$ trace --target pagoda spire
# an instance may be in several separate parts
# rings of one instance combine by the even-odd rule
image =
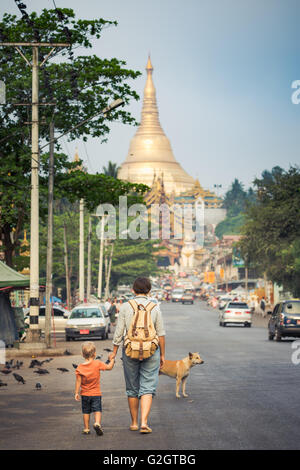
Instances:
[[[156,134],[165,135],[163,130],[159,121],[159,115],[156,97],[156,92],[152,77],[152,74],[154,69],[149,55],[146,67],[147,77],[146,84],[144,90],[144,94],[142,111],[141,116],[141,122],[136,134],[136,135],[145,134]]]

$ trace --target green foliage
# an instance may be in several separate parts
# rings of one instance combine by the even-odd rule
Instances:
[[[240,213],[236,216],[230,217],[228,217],[223,221],[218,224],[215,230],[215,232],[216,236],[220,239],[225,235],[233,235],[240,234],[241,230],[241,228],[243,225],[245,220],[244,215]]]
[[[156,274],[159,272],[154,254],[153,240],[133,240],[130,239],[126,240],[115,240],[115,253],[112,268],[112,278],[111,282],[114,288],[117,284],[130,284],[139,276],[148,277]]]
[[[261,270],[266,272],[269,278],[291,292],[296,296],[300,296],[300,171],[298,167],[291,167],[287,172],[276,167],[270,172],[264,172],[261,179],[256,179],[254,183],[257,189],[257,203],[249,206],[246,211],[246,221],[242,231],[244,236],[240,244],[243,256],[249,260]]]
[[[244,222],[244,218],[243,214],[248,204],[255,202],[256,197],[254,192],[252,188],[249,188],[248,191],[244,190],[243,184],[237,179],[235,179],[232,184],[230,188],[225,195],[224,199],[223,206],[227,211],[227,215],[225,220],[218,224],[215,230],[216,236],[220,239],[225,235],[240,234],[241,228]]]
[[[112,176],[116,178],[119,168],[116,163],[111,163],[113,162],[109,161],[107,167],[104,166],[103,168],[103,172],[105,175]]]
[[[243,188],[243,184],[237,179],[235,179],[231,187],[227,192],[224,198],[223,207],[227,209],[227,217],[234,217],[236,216],[245,209],[247,198],[247,192]]]
[[[35,12],[30,15],[30,19],[39,33],[39,42],[50,42],[71,43],[70,48],[56,48],[50,59],[42,68],[39,75],[40,89],[39,98],[41,102],[51,103],[56,102],[55,111],[55,129],[64,132],[88,117],[101,112],[111,101],[121,97],[127,105],[132,98],[138,99],[136,92],[128,85],[127,81],[138,77],[141,72],[125,69],[126,62],[115,58],[109,59],[102,59],[94,55],[85,55],[74,57],[74,50],[93,47],[90,38],[100,38],[105,27],[116,26],[116,22],[108,21],[102,19],[92,20],[75,20],[75,15],[72,9],[60,9],[64,16],[63,25],[58,19],[55,10],[48,10],[44,9],[39,17]],[[2,74],[1,78],[6,81],[7,91],[7,104],[1,107],[0,119],[1,123],[0,139],[10,136],[15,130],[18,144],[28,140],[29,134],[24,128],[24,121],[30,121],[30,106],[15,106],[14,103],[31,103],[31,68],[27,66],[24,60],[13,47],[5,47],[0,58],[0,62]],[[72,132],[69,138],[73,139],[82,136],[85,141],[88,134],[102,139],[109,132],[108,121],[119,120],[124,123],[136,123],[133,117],[121,108],[117,108],[109,113],[105,119],[102,114]],[[0,34],[3,41],[29,42],[34,40],[34,28],[30,27],[23,19],[18,19],[13,15],[5,14],[0,24]],[[53,116],[53,106],[42,106],[41,111],[48,124]],[[49,47],[40,47],[40,64],[49,51]],[[48,127],[41,126],[39,135],[43,138],[48,139]],[[31,48],[24,48],[24,54],[30,61],[32,53]],[[67,37],[63,30],[63,26],[68,26],[71,36]],[[7,140],[7,144],[12,143]]]

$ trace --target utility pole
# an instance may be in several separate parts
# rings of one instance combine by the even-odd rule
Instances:
[[[70,279],[69,275],[68,258],[68,252],[67,237],[66,224],[64,220],[64,258],[65,266],[66,280],[67,300],[67,304],[69,311],[71,307],[71,298]]]
[[[248,302],[248,267],[246,264],[245,269],[245,284],[246,298],[246,302]]]
[[[84,201],[82,198],[80,201],[79,213],[80,211],[80,219],[79,226],[80,224],[79,230],[80,234],[79,241],[79,301],[82,302],[84,301],[84,296],[85,292],[84,285]]]
[[[11,42],[3,42],[0,46],[15,47],[18,52],[32,69],[32,120],[31,124],[32,128],[31,139],[31,210],[30,233],[30,305],[29,328],[26,340],[27,343],[39,343],[41,332],[39,328],[39,235],[39,63],[38,59],[39,55],[39,47],[51,47],[50,53],[48,54],[40,65],[43,66],[55,49],[57,47],[66,47],[71,44],[28,42],[29,43]],[[32,48],[32,63],[30,63],[19,47],[28,47]]]
[[[97,295],[98,299],[101,299],[102,293],[102,281],[103,261],[103,254],[104,234],[104,225],[105,221],[104,220],[104,216],[102,216],[101,220],[100,245],[99,262],[98,281],[98,290]]]
[[[89,217],[88,234],[88,238],[87,259],[88,257],[87,262],[88,266],[87,267],[87,300],[89,301],[91,294],[91,245],[92,225],[92,219],[90,215]]]
[[[53,198],[54,176],[54,124],[51,120],[50,127],[50,134],[49,157],[49,168],[48,191],[48,225],[47,248],[47,256],[46,279],[46,300],[45,323],[45,339],[46,347],[49,348],[51,347],[51,312],[52,278],[53,254]]]
[[[112,261],[114,245],[113,241],[112,240],[111,251],[110,255],[108,271],[106,281],[105,297],[105,301],[108,297],[109,293],[109,287],[111,271]]]

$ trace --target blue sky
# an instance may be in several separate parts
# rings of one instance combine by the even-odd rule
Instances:
[[[175,157],[189,174],[198,178],[205,188],[213,189],[214,184],[222,184],[222,193],[229,188],[235,176],[248,187],[256,176],[276,165],[288,168],[290,164],[299,164],[300,106],[292,103],[292,82],[300,78],[300,32],[299,28],[300,0],[105,0],[55,0],[56,6],[73,8],[79,18],[101,18],[118,20],[118,27],[105,30],[101,39],[94,41],[91,52],[103,57],[125,59],[129,68],[144,72],[149,51],[154,68],[154,78],[162,127],[170,140]],[[86,145],[87,155],[82,141],[64,142],[64,151],[73,157],[77,145],[80,156],[92,171],[100,171],[109,159],[121,165],[127,154],[130,141],[135,132],[135,128],[114,123],[107,144],[100,144],[99,139],[89,139]],[[29,11],[39,11],[43,8],[53,8],[53,0],[24,0]],[[14,0],[1,1],[0,13],[9,12],[20,16]],[[142,98],[145,79],[144,75],[131,83]],[[129,109],[139,121],[142,102],[131,103]]]

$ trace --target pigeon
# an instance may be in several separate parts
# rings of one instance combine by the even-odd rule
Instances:
[[[73,363],[72,365],[74,369],[77,369],[78,365]]]
[[[97,355],[96,358],[96,360],[101,360],[102,356],[103,355]]]
[[[60,370],[62,372],[69,372],[69,370],[65,368],[57,368],[57,370]]]
[[[17,360],[15,365],[11,367],[14,369],[18,369],[19,371],[20,367],[24,364],[23,363],[21,360],[20,362]]]
[[[48,370],[39,368],[40,369],[34,370],[34,373],[36,373],[40,375],[47,374],[49,374],[49,371]]]
[[[65,349],[64,355],[72,355],[72,353],[70,351],[66,350]]]
[[[47,359],[41,362],[44,363],[48,363],[52,361],[53,359],[54,358],[51,358]]]
[[[104,351],[111,352],[112,352],[112,350],[108,348],[104,348]]]
[[[7,360],[5,363],[5,368],[7,369],[11,369],[11,366],[9,362]]]
[[[12,371],[11,369],[4,369],[0,371],[2,372],[0,373],[2,373],[6,375],[10,374]]]
[[[40,383],[36,383],[35,388],[38,390],[40,390],[42,387]]]
[[[0,387],[7,386],[7,383],[3,383],[0,379]]]
[[[26,383],[26,382],[22,376],[16,373],[13,373],[13,375],[17,382],[24,384]]]
[[[40,366],[42,366],[42,362],[35,359],[33,359],[30,364],[29,367],[30,368],[34,368],[36,366],[42,367]]]

